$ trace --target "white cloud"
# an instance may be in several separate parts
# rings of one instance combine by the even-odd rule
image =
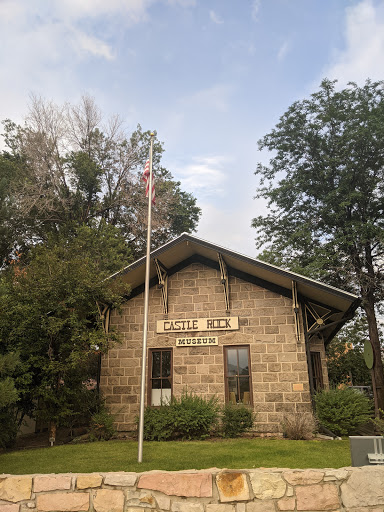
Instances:
[[[375,79],[383,79],[384,57],[384,3],[376,4],[371,0],[363,0],[355,6],[346,9],[345,32],[345,50],[335,52],[332,63],[323,71],[322,75],[331,79],[339,79],[339,86],[345,86],[348,81],[355,81],[361,84],[368,78]]]
[[[168,0],[168,3],[171,5],[179,5],[182,7],[188,8],[189,7],[195,7],[196,5],[196,0]]]
[[[76,52],[81,55],[85,53],[87,54],[91,54],[95,56],[103,57],[108,60],[113,60],[114,56],[111,47],[101,40],[95,37],[90,36],[80,31],[74,31],[74,38],[72,44]]]
[[[200,201],[199,205],[202,209],[202,214],[198,229],[197,236],[208,241],[251,257],[256,257],[255,239],[256,231],[251,226],[251,220],[255,215],[255,204],[249,204],[237,208],[231,205],[227,208],[222,206],[215,206],[212,204]]]
[[[225,84],[218,84],[211,87],[196,92],[187,97],[182,98],[180,101],[185,106],[194,108],[201,108],[206,111],[215,110],[219,112],[227,112],[229,107],[231,94],[232,94],[232,86]]]
[[[278,60],[280,61],[284,60],[285,56],[286,56],[290,49],[290,45],[288,41],[285,41],[280,47],[278,53]]]
[[[261,7],[261,0],[253,0],[251,10],[252,8],[251,13],[252,19],[256,21],[258,20],[258,17],[259,11]]]
[[[213,23],[218,24],[222,24],[224,23],[222,19],[214,12],[216,11],[210,10],[209,13],[210,18]]]
[[[202,197],[212,197],[224,195],[227,177],[224,171],[224,166],[227,162],[227,158],[220,156],[208,156],[204,157],[198,157],[194,158],[192,163],[184,167],[180,168],[175,167],[175,173],[182,183],[182,187]]]
[[[138,23],[146,18],[148,7],[156,0],[79,0],[54,0],[51,4],[53,10],[59,16],[64,19],[79,20],[85,18],[96,18],[102,16],[109,16],[118,14],[121,20],[128,24],[133,23]]]

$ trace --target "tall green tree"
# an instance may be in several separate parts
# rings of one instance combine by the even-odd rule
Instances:
[[[15,412],[14,414],[15,405],[19,398],[19,394],[15,386],[13,375],[19,363],[19,358],[16,352],[0,353],[0,448],[7,448],[13,445],[17,432],[17,420]],[[0,350],[2,347],[0,342]]]
[[[126,133],[121,122],[116,117],[103,122],[101,113],[92,98],[83,97],[79,105],[69,105],[59,106],[34,96],[23,126],[19,126],[9,120],[4,122],[4,135],[6,150],[3,155],[3,166],[0,160],[0,195],[6,199],[8,206],[6,214],[18,221],[13,223],[25,228],[17,231],[17,246],[24,247],[46,239],[49,234],[68,233],[77,225],[85,224],[92,225],[104,222],[116,227],[129,244],[135,257],[140,256],[145,252],[146,234],[146,203],[142,176],[150,145],[150,132],[142,130],[140,126],[131,134]],[[156,206],[153,211],[152,238],[154,246],[159,245],[184,231],[190,232],[196,229],[200,214],[194,197],[181,189],[180,183],[174,180],[170,172],[161,165],[161,158],[164,151],[163,145],[155,136],[153,161],[156,180]],[[9,169],[10,165],[17,168],[10,178]],[[3,249],[3,257],[7,255],[7,245]]]
[[[267,166],[259,164],[256,172],[261,181],[257,196],[269,200],[269,213],[252,220],[258,234],[257,245],[265,248],[264,257],[299,271],[320,277],[330,283],[358,293],[362,298],[362,306],[368,322],[369,338],[375,355],[374,376],[378,407],[384,409],[384,379],[376,312],[378,304],[383,300],[384,238],[384,83],[367,81],[362,88],[352,83],[345,89],[338,90],[335,81],[323,80],[319,90],[307,99],[295,102],[283,115],[274,129],[259,141],[259,148],[269,150],[273,155]]]
[[[20,255],[2,274],[2,284],[0,298],[0,348],[3,353],[18,350],[23,374],[15,377],[14,382],[22,405],[28,409],[33,401],[37,407],[37,413],[52,425],[52,438],[56,427],[78,412],[79,397],[84,391],[84,382],[91,377],[90,362],[96,354],[105,353],[111,344],[118,341],[118,333],[107,331],[103,316],[106,306],[118,307],[130,289],[118,282],[110,282],[107,277],[118,270],[130,260],[129,248],[119,235],[117,229],[104,223],[99,225],[97,229],[86,226],[79,227],[68,237],[48,237],[47,243],[34,246],[26,256]]]
[[[329,380],[332,387],[336,387],[340,384],[345,384],[359,386],[371,385],[372,381],[370,371],[367,367],[364,358],[364,343],[369,339],[367,323],[364,317],[360,315],[353,321],[346,325],[342,329],[329,344],[326,350],[327,354],[327,363]]]

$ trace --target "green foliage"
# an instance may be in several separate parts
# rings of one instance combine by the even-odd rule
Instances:
[[[342,383],[359,386],[372,384],[371,374],[364,361],[364,342],[369,339],[368,327],[366,321],[363,316],[358,316],[354,321],[343,327],[343,328],[327,347],[327,365],[330,384],[335,387]]]
[[[375,356],[374,378],[377,392],[378,406],[384,409],[384,378],[376,316],[377,307],[384,297],[384,235],[384,82],[372,82],[368,79],[362,88],[351,82],[346,89],[338,90],[336,82],[324,79],[318,90],[307,99],[293,103],[281,117],[276,127],[259,141],[259,149],[271,151],[272,156],[268,166],[258,165],[256,174],[261,178],[257,196],[268,201],[268,215],[253,218],[253,225],[257,231],[257,246],[264,249],[263,257],[297,272],[319,278],[331,284],[360,295],[369,326],[369,336]]]
[[[92,415],[88,432],[89,432],[89,439],[92,441],[106,441],[112,438],[112,437],[116,432],[114,425],[115,418],[103,405],[98,412],[96,412]]]
[[[287,414],[284,416],[282,424],[284,436],[289,439],[294,440],[307,440],[312,438],[315,431],[317,427],[316,421],[312,413],[293,413],[291,414]]]
[[[360,425],[370,420],[372,413],[372,409],[373,405],[371,400],[365,396],[351,389],[345,387],[340,389],[336,389],[324,390],[316,394],[314,398],[315,401],[316,413],[319,423],[338,435],[348,435],[353,434]]]
[[[233,438],[237,437],[249,430],[253,427],[254,419],[254,413],[250,408],[240,404],[238,405],[228,403],[223,407],[222,418],[222,429],[224,437]]]
[[[379,416],[374,418],[371,420],[373,423],[375,427],[375,429],[380,435],[384,436],[384,411],[380,409],[379,412]]]
[[[180,398],[173,397],[168,405],[162,405],[156,408],[146,407],[144,418],[144,440],[161,441],[175,439],[203,439],[209,436],[211,431],[216,427],[218,421],[219,411],[219,407],[215,398],[206,400],[194,394],[185,392]]]
[[[0,353],[0,448],[4,449],[12,446],[15,440],[17,432],[16,404],[19,398],[19,394],[15,386],[13,375],[20,362],[18,354],[12,352],[2,355]]]
[[[147,204],[141,177],[149,151],[151,136],[149,131],[143,131],[140,126],[131,134],[125,132],[121,122],[115,117],[102,124],[102,114],[91,97],[83,97],[79,105],[59,106],[34,97],[23,127],[9,121],[4,121],[6,150],[0,158],[0,206],[0,236],[0,257],[9,257],[16,241],[16,246],[24,250],[37,242],[45,241],[48,234],[67,233],[80,225],[93,225],[105,222],[118,230],[120,237],[128,241],[135,258],[145,252],[146,238],[145,214]],[[161,160],[164,150],[155,133],[153,148],[153,166],[156,179],[156,206],[153,211],[152,226],[152,243],[158,246],[184,231],[191,232],[195,230],[201,213],[192,194],[183,191],[168,170],[161,166]]]
[[[5,350],[18,349],[23,373],[15,378],[23,407],[28,408],[34,401],[38,403],[37,416],[45,420],[59,425],[78,414],[84,392],[84,382],[93,376],[89,361],[97,354],[105,352],[112,342],[118,341],[117,333],[104,331],[101,314],[105,304],[118,307],[128,290],[126,286],[115,282],[111,283],[104,279],[129,259],[129,251],[125,243],[116,237],[116,229],[103,223],[98,231],[86,226],[75,229],[72,235],[63,239],[50,236],[45,246],[36,246],[29,252],[28,257],[20,256],[3,274],[3,285],[0,297],[0,337],[3,341]]]

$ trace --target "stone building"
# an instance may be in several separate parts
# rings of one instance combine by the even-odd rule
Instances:
[[[317,390],[328,386],[325,347],[345,322],[351,319],[360,302],[357,296],[299,275],[220,247],[187,234],[184,234],[151,253],[151,262],[147,351],[147,404],[155,406],[186,390],[208,398],[216,395],[220,402],[243,403],[253,407],[257,414],[255,428],[260,433],[280,432],[283,413],[311,410],[311,395]],[[113,277],[131,283],[131,294],[120,312],[111,311],[109,324],[121,332],[123,341],[102,358],[100,387],[112,412],[116,415],[117,428],[121,431],[133,431],[139,410],[144,301],[145,257],[135,262]]]

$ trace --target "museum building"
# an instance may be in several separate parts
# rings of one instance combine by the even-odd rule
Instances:
[[[148,405],[157,406],[186,391],[208,398],[215,396],[221,403],[246,404],[256,411],[255,431],[263,434],[280,432],[284,413],[311,411],[311,394],[328,386],[325,348],[345,322],[351,319],[361,300],[355,295],[210,243],[187,233],[151,252],[149,307],[148,315],[146,401]],[[135,419],[139,412],[142,345],[143,339],[145,256],[111,277],[130,283],[131,293],[119,312],[114,310],[108,314],[107,324],[121,332],[122,343],[113,347],[101,360],[100,388],[115,419],[118,431],[131,431],[136,429]]]

